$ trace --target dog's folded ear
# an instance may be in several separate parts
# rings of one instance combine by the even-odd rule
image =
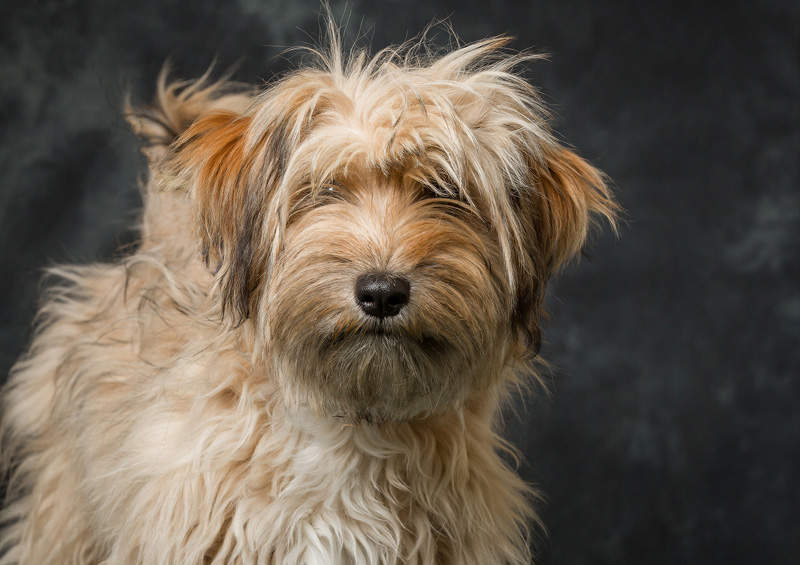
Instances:
[[[282,133],[270,130],[254,143],[250,140],[252,117],[228,112],[213,112],[198,119],[186,129],[171,147],[172,155],[170,165],[182,188],[188,190],[195,212],[196,226],[202,253],[209,267],[216,273],[223,316],[228,313],[235,322],[249,317],[253,308],[257,289],[264,280],[269,263],[271,244],[275,236],[274,215],[270,211],[272,193],[282,174],[281,143]]]
[[[599,219],[605,219],[616,232],[616,219],[620,209],[609,189],[604,174],[574,152],[555,142],[548,142],[530,161],[530,189],[520,197],[520,211],[527,249],[527,268],[518,285],[517,316],[520,327],[526,334],[532,348],[538,352],[540,341],[538,311],[540,313],[548,278],[582,250],[592,225]]]
[[[258,289],[265,285],[281,245],[282,232],[286,223],[288,200],[284,182],[291,156],[309,130],[317,105],[313,104],[321,83],[312,79],[322,73],[306,75],[297,73],[249,100],[254,104],[239,112],[236,95],[217,97],[201,89],[194,95],[206,97],[211,102],[170,145],[162,168],[166,185],[188,193],[193,205],[198,235],[207,264],[216,274],[223,317],[238,322],[250,316],[260,296]]]
[[[539,251],[542,255],[543,263],[549,274],[557,270],[580,252],[584,245],[590,228],[597,218],[603,218],[609,222],[612,228],[616,230],[616,219],[619,208],[612,196],[603,173],[572,151],[554,143],[544,151],[544,163],[532,166],[532,178],[535,190],[531,205],[536,220],[534,226]]]

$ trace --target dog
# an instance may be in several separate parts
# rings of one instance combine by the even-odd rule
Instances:
[[[508,37],[495,37],[436,55],[421,41],[367,55],[363,50],[344,55],[338,30],[330,24],[328,47],[311,52],[314,60],[259,90],[206,75],[193,82],[170,81],[162,71],[153,107],[126,110],[134,131],[144,139],[149,168],[137,249],[116,262],[52,269],[61,282],[49,289],[30,350],[13,368],[3,395],[3,457],[11,496],[2,517],[0,564],[262,563],[267,564],[530,564],[530,537],[537,527],[536,491],[521,480],[502,455],[511,450],[495,429],[508,390],[531,379],[538,353],[544,292],[549,278],[582,249],[590,226],[601,217],[614,224],[618,208],[602,173],[555,139],[540,97],[517,69],[536,55],[507,51]]]

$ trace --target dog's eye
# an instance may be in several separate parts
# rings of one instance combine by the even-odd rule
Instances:
[[[343,190],[342,186],[338,183],[333,182],[329,182],[322,186],[321,194],[326,197],[339,199],[343,198]]]
[[[335,181],[329,181],[320,186],[320,187],[314,196],[314,203],[316,206],[320,206],[334,202],[344,200],[345,198],[344,190],[341,184]]]

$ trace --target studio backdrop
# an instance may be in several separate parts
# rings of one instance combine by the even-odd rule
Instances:
[[[794,2],[526,2],[432,1],[332,2],[332,11],[346,29],[347,41],[376,49],[411,38],[437,19],[446,19],[463,43],[498,34],[514,35],[513,49],[548,53],[548,59],[529,64],[523,71],[551,107],[556,134],[606,173],[624,210],[618,236],[599,229],[579,262],[568,267],[549,289],[541,355],[551,366],[542,373],[547,390],[535,385],[513,397],[513,409],[505,410],[501,433],[520,450],[519,472],[545,495],[538,507],[547,530],[537,544],[538,563],[561,564],[791,563],[800,552],[800,489],[794,483],[800,475],[800,229],[800,36],[800,10]],[[232,67],[235,79],[255,84],[290,70],[299,59],[287,48],[314,43],[319,37],[320,5],[315,1],[112,1],[3,2],[0,6],[0,370],[3,377],[29,341],[43,269],[57,263],[113,260],[136,244],[135,224],[141,205],[139,185],[147,166],[121,114],[126,94],[139,104],[151,101],[160,68],[169,60],[174,77],[197,78],[213,63],[220,73]],[[435,41],[456,41],[434,25]]]

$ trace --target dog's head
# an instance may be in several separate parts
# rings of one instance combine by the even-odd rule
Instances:
[[[548,277],[582,247],[593,212],[613,221],[615,207],[600,173],[552,137],[537,92],[513,70],[530,56],[504,53],[505,37],[466,46],[436,59],[413,50],[387,50],[368,60],[362,53],[343,61],[337,41],[316,66],[295,71],[256,96],[244,112],[212,111],[200,116],[171,146],[171,165],[184,178],[195,207],[202,249],[217,277],[216,291],[226,319],[250,319],[261,338],[264,357],[279,377],[287,404],[309,407],[318,414],[376,421],[406,419],[451,407],[486,390],[510,373],[539,343],[539,314]]]

